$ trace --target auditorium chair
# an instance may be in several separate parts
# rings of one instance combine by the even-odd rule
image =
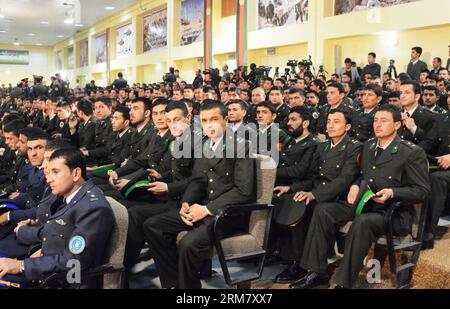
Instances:
[[[124,269],[123,264],[128,228],[128,213],[126,208],[118,202],[112,198],[106,197],[113,211],[115,219],[109,242],[105,251],[104,264],[100,266],[82,271],[81,275],[82,279],[95,278],[100,278],[99,283],[103,289],[119,289],[123,287],[123,282],[124,278],[123,273]],[[56,273],[49,276],[40,284],[39,288],[58,287],[55,283],[65,279],[67,274],[66,273]]]
[[[423,238],[428,202],[414,204],[415,215],[413,219],[412,232],[407,236],[403,237],[395,236],[393,232],[393,218],[397,210],[402,206],[402,202],[395,202],[388,210],[386,217],[387,233],[376,241],[374,252],[375,258],[379,260],[382,267],[387,255],[389,259],[390,270],[396,277],[396,287],[399,289],[408,289],[412,287],[412,282],[413,272],[419,260]],[[349,222],[338,231],[342,239],[347,234],[351,226],[351,222]],[[338,250],[342,255],[343,249],[343,242],[338,242]]]
[[[259,156],[256,160],[256,190],[257,196],[256,203],[244,205],[231,205],[227,207],[215,218],[214,230],[214,247],[211,253],[211,258],[215,257],[219,260],[223,273],[225,281],[229,287],[235,286],[239,289],[250,289],[252,281],[260,279],[262,275],[266,256],[273,209],[272,198],[276,175],[276,164],[271,158]],[[246,232],[224,237],[221,228],[221,222],[228,222],[229,218],[235,215],[242,215],[248,213],[248,228]],[[240,275],[233,278],[229,270],[228,264],[232,262],[249,260],[253,259],[257,260],[256,271],[245,271]],[[178,235],[178,243],[188,232],[183,232]],[[206,262],[208,266],[209,261]]]

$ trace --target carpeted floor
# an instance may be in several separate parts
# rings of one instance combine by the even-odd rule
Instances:
[[[413,289],[450,289],[450,226],[441,226],[439,229],[439,234],[434,250],[422,251],[420,256],[419,263],[415,270],[413,280]],[[366,279],[367,269],[363,270],[353,288],[362,289],[394,289],[396,286],[396,278],[389,272],[389,263],[386,261],[381,273],[381,283],[377,284],[369,284]],[[145,270],[135,275],[130,278],[130,288],[151,289],[160,288],[160,284],[153,264],[151,261],[148,265],[144,266]],[[265,267],[262,279],[252,283],[252,289],[287,289],[289,285],[274,284],[273,280],[277,274],[284,269],[285,265],[272,265]],[[214,274],[212,278],[202,282],[203,288],[212,289],[223,289],[227,288],[223,278],[221,269],[218,262],[214,260],[213,265]],[[248,268],[248,265],[236,263],[230,267],[232,273],[238,274]],[[369,258],[373,256],[373,252],[369,252]],[[331,265],[330,272],[333,272],[334,268]],[[334,278],[332,277],[332,283]]]

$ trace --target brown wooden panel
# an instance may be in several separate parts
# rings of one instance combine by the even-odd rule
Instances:
[[[236,0],[222,0],[222,18],[231,16],[236,15]]]

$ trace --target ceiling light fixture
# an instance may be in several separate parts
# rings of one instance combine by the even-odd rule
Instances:
[[[76,26],[74,27],[84,27],[84,25],[80,23],[78,23],[74,25]]]
[[[74,23],[74,20],[71,18],[67,18],[64,20],[64,24],[66,24],[70,25]]]
[[[26,35],[31,36],[35,36],[37,35],[33,33],[29,33]]]
[[[113,10],[116,8],[113,6],[107,6],[103,8],[106,10]]]
[[[21,44],[18,42],[14,42],[13,45],[18,46]]]
[[[6,17],[4,15],[0,13],[0,19],[4,19]]]
[[[63,38],[65,36],[63,35],[58,35],[55,37],[59,38]]]
[[[0,30],[0,33],[6,33],[6,31],[4,30]]]
[[[44,44],[40,43],[36,43],[36,46],[42,46]]]

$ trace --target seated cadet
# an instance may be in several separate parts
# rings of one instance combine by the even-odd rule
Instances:
[[[89,178],[95,185],[105,185],[108,190],[109,187],[108,182],[109,176],[106,172],[120,166],[126,159],[129,153],[129,146],[135,131],[130,128],[130,110],[124,106],[120,105],[115,108],[115,110],[111,122],[112,130],[116,135],[111,145],[110,153],[111,152],[110,158],[112,166],[106,165],[106,171],[98,170],[102,167],[93,168],[87,168]]]
[[[345,91],[343,85],[337,82],[333,81],[328,84],[326,96],[328,103],[322,106],[319,110],[320,115],[317,121],[317,127],[318,137],[320,141],[324,142],[326,139],[326,127],[328,118],[328,114],[331,110],[339,108],[343,109],[351,118],[353,121],[355,110],[351,107],[343,104],[343,100],[345,96]]]
[[[124,166],[129,159],[135,159],[141,155],[143,151],[147,148],[150,142],[152,136],[156,134],[155,131],[154,126],[151,120],[152,118],[152,103],[149,99],[145,98],[135,98],[131,103],[131,108],[129,114],[130,122],[134,129],[128,146],[126,155],[125,160],[120,163]],[[120,168],[120,164],[116,166]]]
[[[5,220],[15,227],[18,223],[29,219],[38,221],[46,222],[49,215],[49,205],[55,201],[55,196],[52,195],[49,187],[47,184],[44,190],[43,197],[37,206],[28,209],[18,210],[3,214],[0,219],[0,225],[4,225]],[[11,230],[12,231],[0,240],[0,256],[12,258],[24,258],[29,250],[29,245],[22,244],[17,240],[15,231]],[[70,149],[77,150],[71,143],[70,140],[64,139],[60,139],[56,140],[52,140],[47,143],[44,154],[44,161],[42,165],[45,175],[48,175],[48,161],[53,152],[60,149]]]
[[[362,101],[363,105],[363,108],[355,113],[352,128],[352,135],[357,141],[365,142],[370,139],[374,137],[373,121],[375,113],[377,112],[379,105],[383,98],[383,90],[379,85],[370,84],[365,87]]]
[[[59,121],[58,122],[57,126],[54,132],[50,132],[53,139],[64,138],[69,138],[70,136],[69,120],[72,116],[72,114],[71,107],[69,103],[64,101],[62,101],[57,104],[56,111],[57,116]]]
[[[288,226],[290,232],[285,243],[285,247],[281,251],[283,259],[292,261],[285,270],[276,277],[275,282],[280,283],[292,283],[304,277],[307,271],[300,267],[301,258],[304,253],[306,234],[313,213],[318,203],[333,202],[346,199],[348,188],[359,176],[360,170],[358,161],[362,148],[362,144],[349,137],[352,122],[347,113],[339,108],[330,111],[328,115],[327,130],[331,140],[320,144],[315,151],[313,157],[309,159],[309,168],[304,175],[298,175],[293,179],[294,183],[286,188],[275,188],[275,192],[280,199],[276,205],[275,222],[281,225]],[[294,192],[292,195],[284,193]]]
[[[47,222],[28,220],[19,223],[16,231],[17,239],[23,244],[28,245],[42,243],[41,255],[37,257],[31,257],[24,260],[0,259],[0,279],[27,284],[31,281],[42,280],[54,273],[66,272],[70,270],[68,263],[71,259],[80,262],[81,270],[96,267],[103,262],[105,251],[113,226],[114,216],[111,208],[99,189],[90,182],[85,182],[85,162],[80,152],[71,150],[58,150],[49,158],[47,180],[53,194],[60,198],[51,205],[51,212]],[[75,286],[95,288],[98,280],[83,280]],[[58,287],[70,287],[76,283],[58,282]]]
[[[308,289],[324,285],[328,286],[329,279],[326,273],[327,265],[327,255],[329,244],[335,241],[336,229],[353,219],[352,227],[346,237],[344,256],[339,265],[336,280],[338,288],[351,288],[363,266],[363,262],[373,242],[386,233],[385,214],[391,204],[397,201],[405,202],[394,215],[394,234],[404,236],[411,232],[413,208],[411,204],[425,200],[430,192],[430,187],[426,156],[423,150],[411,143],[400,139],[397,133],[401,126],[401,111],[393,105],[385,105],[380,107],[374,118],[374,130],[377,137],[368,141],[364,146],[362,157],[362,175],[361,180],[354,184],[351,188],[347,198],[347,202],[321,203],[316,206],[308,231],[301,262],[301,267],[310,271],[301,281],[292,285],[291,288]],[[361,209],[358,197],[373,193],[373,198]]]
[[[313,119],[312,118],[311,111],[305,106],[291,108],[288,118],[287,126],[290,134],[285,140],[282,146],[280,157],[280,161],[278,166],[276,184],[279,186],[284,186],[288,188],[292,183],[293,180],[301,180],[305,177],[311,162],[317,143],[314,139],[310,131],[310,127]]]
[[[290,108],[288,104],[284,102],[283,91],[284,90],[280,87],[272,87],[269,93],[268,97],[270,102],[274,105],[276,112],[276,118],[274,122],[279,124],[281,128],[285,129],[286,127],[286,118],[288,117]]]
[[[440,97],[440,94],[439,89],[433,86],[427,86],[423,87],[423,94],[422,96],[425,109],[427,109],[432,112],[436,114],[445,114],[449,111],[444,109],[438,105]]]
[[[432,249],[434,246],[434,239],[440,216],[445,208],[446,203],[449,199],[450,185],[450,115],[445,114],[436,116],[434,127],[427,134],[426,138],[418,145],[428,154],[434,157],[430,164],[432,172],[430,176],[431,186],[431,192],[428,203],[427,216],[425,227],[425,232],[423,249]]]
[[[44,128],[45,122],[44,114],[43,111],[45,108],[45,102],[47,101],[47,97],[43,96],[42,96],[37,99],[36,98],[36,103],[34,104],[36,109],[35,110],[30,117],[31,119],[31,123],[33,127],[42,128]]]
[[[55,132],[58,126],[59,120],[56,114],[56,106],[57,104],[50,96],[45,103],[44,116],[44,125],[43,129],[47,131],[46,132],[50,134],[53,132]]]
[[[46,145],[49,138],[48,134],[40,128],[29,128],[21,131],[21,138],[18,144],[18,148],[21,149],[20,152],[26,151],[25,157],[28,157],[30,168],[25,168],[27,180],[24,184],[18,181],[17,186],[17,191],[11,194],[5,199],[0,199],[0,204],[15,205],[11,209],[19,208],[22,209],[29,209],[35,207],[42,197],[44,192],[45,184],[45,179],[42,167],[44,151]],[[8,221],[6,220],[0,220],[0,225],[5,225]]]
[[[15,162],[14,170],[11,182],[8,186],[4,188],[2,194],[2,198],[14,198],[18,196],[18,192],[26,192],[27,188],[29,185],[29,175],[34,169],[28,160],[27,147],[28,138],[30,131],[33,131],[35,129],[26,127],[19,131],[19,137],[15,146],[10,142],[14,139],[9,139],[9,144],[11,147],[15,147],[14,153],[17,158]],[[7,125],[5,130],[9,130]]]
[[[110,158],[110,145],[114,136],[111,126],[111,118],[110,120],[112,109],[111,104],[111,100],[105,97],[101,97],[94,100],[94,107],[95,115],[97,122],[95,125],[95,137],[94,144],[89,148],[82,148],[80,149],[82,153],[85,157],[90,167],[91,166],[96,166],[101,165],[108,162]]]
[[[162,197],[154,201],[145,201],[139,202],[129,201],[130,207],[128,211],[129,215],[129,225],[124,264],[127,271],[135,264],[145,241],[145,231],[151,217],[181,207],[180,201],[190,181],[194,162],[194,148],[197,141],[201,148],[202,138],[200,133],[190,129],[191,115],[189,114],[185,104],[181,102],[175,102],[169,104],[166,108],[166,117],[171,134],[175,137],[175,141],[171,144],[172,160],[170,170],[160,174],[155,171],[151,171],[151,175],[158,181],[151,183],[148,191],[158,197]]]
[[[426,134],[433,127],[435,116],[436,115],[419,105],[419,101],[421,96],[421,88],[419,83],[415,81],[408,81],[400,84],[400,102],[402,106],[402,125],[398,132],[400,138],[413,143],[416,144],[420,143],[424,138]]]
[[[17,154],[17,145],[19,141],[19,131],[26,127],[26,125],[22,120],[18,119],[10,121],[6,121],[6,117],[10,116],[5,116],[3,127],[3,133],[5,137],[5,147],[2,158],[2,164],[4,164],[4,169],[5,177],[2,182],[2,188],[5,194],[10,194],[16,191],[16,185],[17,181],[23,177],[26,177],[26,173],[20,175],[22,176],[18,178],[18,173],[19,171],[25,163],[25,156],[21,156]]]
[[[87,149],[95,146],[95,129],[96,121],[93,117],[93,105],[91,101],[82,99],[76,103],[76,113],[77,117],[73,117],[69,120],[70,134],[70,138],[75,146],[78,148],[85,148]]]
[[[105,191],[105,195],[110,196],[121,202],[126,199],[123,190],[126,186],[130,186],[139,181],[147,178],[146,169],[152,169],[160,173],[170,169],[170,156],[169,145],[174,139],[168,128],[165,114],[165,110],[169,101],[160,99],[154,102],[152,110],[152,117],[157,133],[153,135],[146,149],[139,154],[135,159],[128,160],[124,165],[120,167],[110,174],[109,182],[113,190]]]
[[[214,224],[214,216],[228,205],[235,205],[255,201],[255,195],[255,161],[250,158],[246,150],[249,144],[244,140],[240,139],[235,142],[235,152],[227,155],[227,144],[223,143],[228,140],[225,134],[227,122],[227,109],[219,102],[206,100],[201,106],[200,116],[203,130],[207,138],[204,144],[202,158],[196,159],[192,178],[181,200],[181,210],[175,209],[151,218],[146,225],[145,236],[154,259],[161,282],[163,288],[197,289],[201,287],[199,274],[203,262],[210,258],[209,253],[213,243],[210,232]],[[187,235],[179,242],[178,247],[176,242],[177,236],[181,231],[188,231]],[[225,225],[232,231],[238,227],[230,223]]]
[[[281,146],[285,141],[288,135],[283,129],[280,129],[279,125],[274,122],[277,116],[275,107],[271,102],[266,101],[261,103],[257,107],[258,138],[258,154],[265,155],[273,157],[273,154],[277,154],[281,148]]]

